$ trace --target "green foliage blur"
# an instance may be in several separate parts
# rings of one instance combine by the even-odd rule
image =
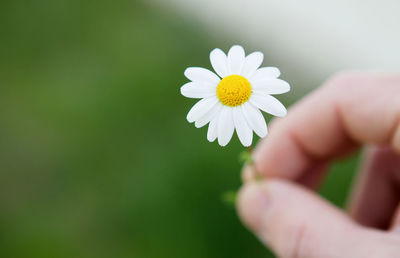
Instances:
[[[238,156],[242,149],[236,137],[228,147],[223,148],[206,140],[206,128],[196,129],[185,120],[186,114],[195,101],[180,96],[179,89],[186,81],[182,73],[187,66],[209,66],[208,55],[211,48],[220,47],[226,50],[234,43],[247,44],[244,40],[211,37],[205,29],[171,11],[157,8],[144,1],[127,0],[105,1],[51,0],[22,1],[0,1],[0,257],[97,257],[133,257],[137,258],[198,257],[273,257],[242,225],[233,209],[220,200],[222,193],[240,188],[240,164]],[[352,178],[355,160],[337,163],[322,190],[323,195],[338,205],[342,205]],[[293,100],[281,98],[286,105],[301,96],[292,96]]]

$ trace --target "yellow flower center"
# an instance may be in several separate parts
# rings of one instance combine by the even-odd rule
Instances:
[[[251,85],[249,81],[245,77],[238,75],[231,75],[226,77],[221,80],[217,87],[217,96],[221,102],[223,104],[227,106],[238,106],[246,102],[250,98],[251,92]]]

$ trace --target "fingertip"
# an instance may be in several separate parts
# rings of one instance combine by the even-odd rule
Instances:
[[[240,190],[237,205],[239,215],[243,221],[245,225],[254,231],[260,230],[262,228],[264,213],[268,205],[268,200],[265,189],[265,183],[259,182],[252,182],[244,185]]]
[[[275,127],[271,130],[271,133],[258,144],[253,154],[254,164],[256,171],[261,174],[268,177],[275,176],[290,179],[296,179],[306,169],[309,159],[298,145],[286,128],[283,126]]]

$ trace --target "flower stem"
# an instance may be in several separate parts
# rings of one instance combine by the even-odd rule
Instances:
[[[241,163],[245,166],[251,167],[250,174],[248,175],[250,180],[255,181],[260,181],[263,179],[262,176],[257,173],[254,169],[252,155],[253,148],[254,147],[250,146],[244,150],[240,153],[239,158],[240,163]],[[230,190],[232,191],[226,191],[221,195],[221,199],[226,205],[230,207],[234,207],[236,202],[237,192],[238,191],[234,191]]]
[[[251,154],[253,150],[253,146],[251,145],[247,147],[246,147],[248,152]]]

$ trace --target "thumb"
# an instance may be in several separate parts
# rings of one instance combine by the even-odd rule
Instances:
[[[259,237],[262,242],[270,247],[280,257],[305,257],[309,258],[318,257],[343,257],[344,249],[347,257],[369,257],[369,254],[365,254],[367,248],[356,248],[366,243],[360,243],[364,236],[362,228],[353,223],[344,213],[304,188],[283,180],[270,180],[260,183],[249,183],[242,188],[239,195],[238,204],[239,215],[247,226]]]

